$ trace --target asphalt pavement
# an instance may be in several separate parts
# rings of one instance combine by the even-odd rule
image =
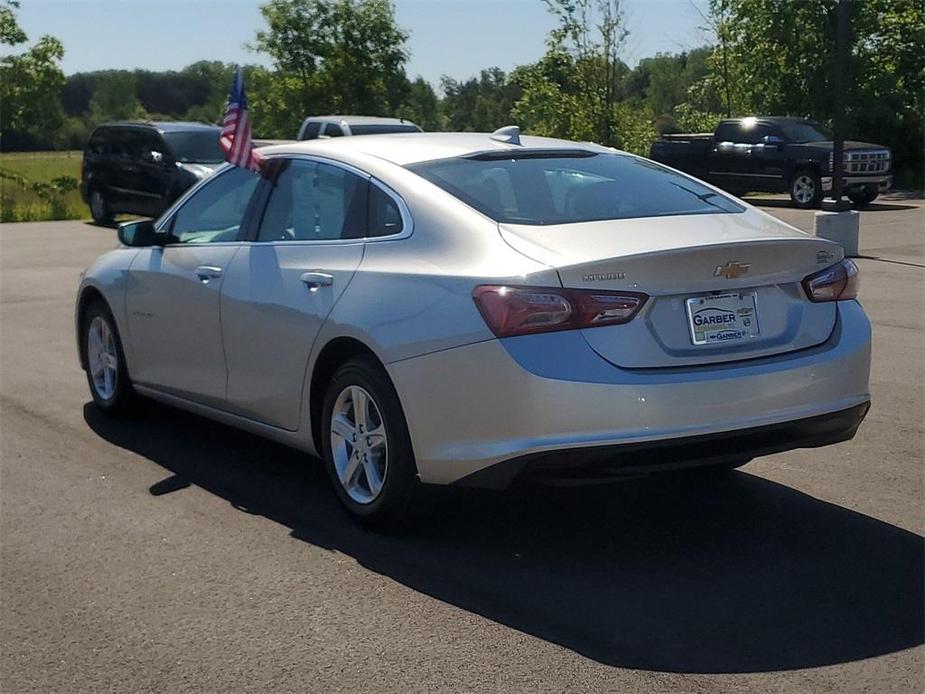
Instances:
[[[862,212],[862,302],[874,321],[873,408],[855,440],[823,449],[790,452],[757,460],[727,478],[704,479],[689,475],[638,479],[604,487],[526,490],[513,493],[446,491],[437,496],[432,518],[404,536],[383,537],[360,530],[339,510],[318,460],[177,410],[154,405],[144,418],[113,423],[93,408],[76,356],[71,315],[79,271],[115,243],[114,231],[79,222],[0,225],[0,692],[204,691],[707,692],[921,692],[925,681],[923,573],[925,362],[925,210],[922,201],[894,195]],[[812,213],[790,209],[779,198],[760,198],[763,208],[802,228],[812,228]]]

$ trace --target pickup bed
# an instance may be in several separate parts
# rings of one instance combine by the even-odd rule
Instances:
[[[652,144],[650,158],[714,184],[734,194],[749,192],[788,192],[796,207],[807,208],[818,206],[823,196],[832,186],[833,142],[829,133],[817,123],[806,119],[773,117],[749,118],[723,119],[714,133],[664,135]],[[844,192],[855,205],[867,205],[892,185],[891,152],[887,147],[862,142],[846,141],[844,145]]]

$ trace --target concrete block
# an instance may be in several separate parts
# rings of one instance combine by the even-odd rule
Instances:
[[[859,225],[860,215],[856,210],[840,211],[841,212],[820,211],[815,213],[814,228],[814,233],[817,237],[826,239],[837,243],[842,246],[846,257],[857,257],[859,253]]]

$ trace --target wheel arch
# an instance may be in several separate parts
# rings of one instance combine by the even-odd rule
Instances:
[[[814,159],[807,159],[799,159],[793,162],[789,169],[789,174],[787,180],[788,187],[797,171],[809,170],[820,175],[822,174],[822,162]]]
[[[310,432],[315,449],[320,455],[322,450],[321,431],[321,411],[327,386],[337,369],[348,360],[361,356],[369,357],[379,366],[395,389],[394,384],[383,362],[367,344],[353,337],[339,336],[329,341],[320,351],[313,365],[309,390],[309,414]]]
[[[79,293],[75,314],[75,326],[77,338],[79,360],[81,368],[87,369],[87,358],[85,342],[82,335],[85,314],[90,305],[95,301],[99,301],[105,305],[112,314],[112,309],[101,290],[93,285],[87,285]]]

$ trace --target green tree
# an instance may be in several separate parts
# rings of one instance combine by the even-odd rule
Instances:
[[[106,71],[99,74],[94,88],[93,95],[89,103],[87,117],[92,126],[102,122],[116,120],[127,120],[145,117],[146,113],[137,98],[136,79],[132,73],[127,71]]]
[[[407,54],[404,45],[408,35],[396,24],[393,5],[386,0],[271,0],[260,8],[268,27],[258,32],[252,48],[269,55],[276,68],[270,81],[263,81],[263,73],[256,75],[258,93],[272,103],[274,111],[269,128],[292,137],[304,116],[327,112],[356,113],[366,115],[392,115],[408,100],[410,86],[404,71]]]
[[[618,95],[618,83],[625,68],[618,56],[629,33],[625,27],[621,0],[546,0],[547,7],[558,19],[559,25],[550,35],[550,47],[555,51],[570,55],[574,60],[572,77],[574,98],[580,105],[581,117],[588,120],[593,140],[609,145],[617,144],[618,138],[614,130],[614,109]]]
[[[510,123],[512,106],[520,94],[519,86],[509,81],[504,71],[495,66],[481,71],[479,77],[464,81],[458,81],[447,76],[443,76],[441,83],[444,94],[443,107],[449,129],[455,131],[491,132]]]
[[[4,148],[41,137],[56,130],[64,122],[60,99],[60,91],[65,79],[59,64],[65,53],[61,42],[52,36],[44,35],[24,53],[7,55],[0,59],[0,137],[3,141]],[[6,6],[0,6],[0,44],[12,47],[28,42],[28,38],[17,23],[14,11],[19,3],[7,1]]]
[[[444,130],[444,120],[441,113],[441,103],[432,86],[419,75],[410,85],[406,101],[398,110],[397,116],[410,120],[426,131],[433,131]]]
[[[692,102],[712,91],[726,94],[732,114],[797,115],[828,121],[834,116],[832,94],[836,69],[847,70],[845,99],[848,131],[854,138],[870,140],[892,146],[897,166],[915,173],[920,180],[923,160],[923,95],[925,91],[925,5],[918,0],[870,0],[849,3],[852,28],[851,58],[847,66],[835,65],[835,40],[837,0],[710,0],[710,16],[718,40],[711,62],[713,75],[691,89]],[[705,105],[702,99],[693,106],[702,111]]]

